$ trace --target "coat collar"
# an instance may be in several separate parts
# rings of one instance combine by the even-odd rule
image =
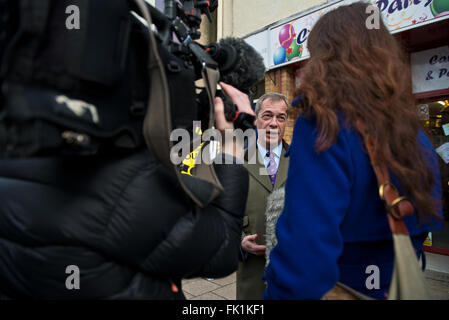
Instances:
[[[289,158],[284,156],[285,152],[286,152],[287,148],[284,146],[280,160],[279,168],[278,169],[275,182],[274,189],[277,189],[284,185],[287,179],[288,172]]]
[[[255,149],[255,154],[249,155],[248,152],[245,155],[245,165],[250,175],[268,191],[271,192],[276,189],[282,186],[286,182],[288,170],[288,163],[289,159],[284,155],[288,147],[284,140],[283,144],[283,148],[277,173],[274,188],[265,168],[263,160],[260,155],[259,151]],[[254,162],[254,157],[258,157],[255,163],[247,163],[250,162]],[[248,161],[251,159],[253,161]]]

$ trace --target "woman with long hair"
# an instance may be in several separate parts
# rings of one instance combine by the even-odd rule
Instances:
[[[391,180],[401,195],[406,195],[415,207],[415,215],[404,218],[417,254],[421,256],[423,243],[429,231],[441,228],[441,191],[438,160],[429,140],[422,130],[412,96],[408,60],[397,42],[382,22],[379,29],[367,29],[365,22],[369,16],[366,12],[367,4],[360,2],[338,8],[326,14],[317,21],[308,38],[308,47],[311,57],[302,71],[302,83],[298,94],[304,94],[304,113],[296,120],[290,152],[290,164],[286,188],[285,206],[277,224],[278,245],[272,251],[266,273],[267,289],[264,295],[265,299],[320,299],[339,281],[373,298],[382,299],[387,297],[393,269],[393,251],[392,238],[384,205],[379,198],[377,180],[356,124],[361,124],[374,143],[376,158],[389,169]],[[374,265],[379,272],[378,283],[366,284]]]

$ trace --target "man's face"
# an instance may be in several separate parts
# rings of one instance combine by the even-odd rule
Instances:
[[[259,112],[256,118],[256,124],[258,131],[258,135],[259,143],[269,149],[273,148],[277,146],[281,143],[283,137],[286,124],[287,120],[287,106],[283,100],[275,101],[270,100],[272,99],[267,99],[263,101],[263,102]],[[260,130],[260,129],[267,130],[264,132]]]

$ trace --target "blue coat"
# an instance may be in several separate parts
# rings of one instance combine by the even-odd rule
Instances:
[[[316,127],[313,121],[300,117],[296,121],[292,143],[289,150],[290,156],[290,163],[286,187],[286,196],[284,209],[278,221],[276,229],[278,244],[270,253],[270,262],[265,274],[267,289],[264,294],[264,299],[319,299],[339,281],[375,298],[382,299],[389,287],[393,266],[393,252],[392,239],[384,206],[379,198],[377,181],[368,156],[362,149],[363,139],[355,129],[341,126],[336,142],[327,150],[318,154],[314,149],[317,136]],[[416,215],[404,219],[418,254],[422,251],[422,244],[428,231],[442,229],[442,223],[418,225]],[[441,190],[438,160],[430,142],[423,132],[419,132],[418,141],[430,152],[426,154],[426,159],[435,176],[434,197],[441,199]],[[371,273],[366,273],[366,268],[370,265],[379,266],[380,276],[380,289],[367,290],[365,283]],[[402,194],[394,176],[390,178]]]

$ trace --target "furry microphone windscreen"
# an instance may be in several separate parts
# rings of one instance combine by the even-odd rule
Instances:
[[[232,68],[221,72],[220,76],[220,80],[235,87],[240,90],[247,91],[252,86],[263,79],[265,74],[265,67],[262,56],[250,45],[240,38],[229,37],[220,40],[218,44],[222,47],[232,47],[236,53],[236,57]]]

